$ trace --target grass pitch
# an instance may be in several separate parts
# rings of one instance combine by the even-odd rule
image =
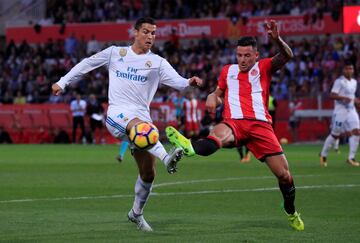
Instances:
[[[222,150],[209,157],[195,157],[182,159],[177,174],[168,175],[162,163],[158,162],[156,179],[152,195],[146,207],[144,215],[155,231],[151,233],[139,232],[134,224],[127,221],[126,215],[132,205],[134,183],[137,176],[137,168],[129,152],[123,163],[119,164],[115,159],[118,150],[118,146],[44,145],[0,145],[0,242],[260,242],[359,242],[360,214],[360,168],[352,168],[345,163],[348,147],[342,147],[339,155],[331,153],[328,158],[328,168],[319,168],[318,153],[321,147],[316,145],[286,146],[284,150],[288,158],[297,188],[296,206],[305,223],[305,232],[295,232],[288,225],[287,219],[280,209],[282,198],[275,178],[266,166],[253,158],[249,164],[240,164],[236,150]]]

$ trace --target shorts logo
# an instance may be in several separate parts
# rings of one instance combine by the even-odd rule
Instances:
[[[250,74],[253,76],[256,76],[258,74],[258,70],[254,69],[253,69]]]
[[[146,67],[150,68],[152,66],[152,62],[151,61],[147,61],[145,64]]]

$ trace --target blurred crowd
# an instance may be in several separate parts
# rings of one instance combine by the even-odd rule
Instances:
[[[77,40],[73,35],[64,40],[55,40],[49,39],[46,43],[39,45],[30,45],[25,41],[18,45],[10,42],[0,54],[0,103],[8,104],[35,103],[59,103],[64,102],[69,103],[75,96],[75,92],[85,95],[94,94],[103,102],[107,102],[107,89],[108,83],[107,70],[103,68],[95,70],[86,75],[74,85],[68,88],[66,93],[61,96],[51,96],[51,85],[62,77],[77,63],[84,58],[110,45],[109,43],[99,43],[94,35],[92,40],[88,42]],[[332,83],[341,72],[341,66],[344,59],[351,59],[358,71],[360,64],[358,56],[360,46],[360,36],[335,36],[326,35],[287,40],[293,51],[295,56],[286,66],[273,76],[273,95],[277,100],[290,99],[293,95],[308,97],[328,93]],[[236,63],[235,48],[235,42],[224,38],[215,40],[204,36],[200,39],[180,42],[177,38],[172,38],[165,42],[159,43],[152,50],[167,59],[182,76],[189,77],[196,75],[205,80],[205,86],[195,95],[200,99],[206,99],[207,94],[216,88],[218,76],[223,66],[230,63]],[[270,42],[259,40],[259,49],[261,57],[273,56],[277,48]],[[161,86],[153,102],[162,102],[170,100],[173,90]]]
[[[35,45],[30,45],[25,41],[18,45],[11,41],[0,53],[0,103],[8,104],[37,103],[57,103],[64,102],[68,103],[75,98],[77,92],[84,95],[95,94],[101,102],[107,102],[107,87],[108,83],[107,72],[104,68],[97,69],[86,75],[78,82],[69,88],[65,94],[59,97],[51,95],[51,85],[68,72],[73,66],[84,58],[98,52],[113,43],[99,43],[94,35],[90,41],[79,39],[72,35],[64,40],[49,39],[46,43]],[[293,15],[304,14],[311,20],[321,19],[324,12],[331,13],[334,19],[338,19],[342,4],[359,4],[360,0],[326,0],[306,1],[294,0],[290,1],[270,0],[215,0],[211,1],[171,0],[68,0],[64,1],[56,0],[49,0],[47,4],[47,18],[49,23],[91,22],[112,21],[124,21],[133,20],[141,16],[152,16],[157,19],[182,18],[224,17],[237,18],[242,17],[287,14]],[[360,36],[341,36],[323,35],[309,37],[296,37],[287,40],[295,55],[293,59],[281,70],[273,76],[273,95],[277,100],[290,99],[294,96],[315,96],[322,93],[327,94],[333,81],[340,74],[342,60],[351,59],[357,70],[360,66],[360,61],[357,54],[360,48]],[[195,95],[200,99],[205,99],[208,93],[216,88],[218,76],[222,67],[226,64],[237,62],[234,51],[236,41],[223,38],[213,39],[203,35],[201,39],[181,41],[174,31],[168,41],[157,43],[152,51],[167,59],[182,76],[187,77],[195,75],[199,76],[205,80],[205,86]],[[276,48],[265,39],[259,38],[259,49],[261,57],[267,57],[275,54]],[[162,86],[155,97],[153,102],[162,102],[170,100],[174,96],[173,91]],[[127,45],[130,43],[114,43],[118,45]]]
[[[322,0],[308,1],[294,0],[290,1],[272,0],[214,0],[210,1],[206,0],[198,0],[196,1],[188,0],[91,0],[49,0],[47,4],[47,21],[54,23],[92,22],[113,21],[125,21],[134,20],[142,16],[151,16],[157,19],[172,19],[195,18],[244,17],[256,16],[279,15],[285,14],[296,15],[305,14],[312,18],[321,18],[324,13],[331,13],[334,19],[339,19],[342,4],[354,4],[358,2],[357,0]]]

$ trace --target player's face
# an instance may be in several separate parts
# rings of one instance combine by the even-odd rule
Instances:
[[[155,38],[156,25],[148,24],[149,23],[146,23],[142,24],[139,30],[135,30],[135,42],[141,49],[146,50],[148,51],[152,46],[154,44]]]
[[[352,78],[352,77],[354,73],[354,66],[352,65],[346,65],[345,67],[344,65],[343,72],[344,76],[349,79]]]
[[[242,72],[246,72],[250,70],[254,65],[259,55],[259,54],[256,49],[251,46],[237,46],[237,59],[240,71]]]

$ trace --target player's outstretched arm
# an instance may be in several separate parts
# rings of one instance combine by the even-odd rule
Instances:
[[[264,25],[265,30],[271,39],[275,42],[278,47],[279,52],[272,58],[272,71],[274,72],[281,68],[293,57],[293,53],[291,49],[286,43],[280,36],[278,31],[277,24],[275,20],[271,20],[270,22],[265,22]]]
[[[104,65],[108,64],[113,46],[111,46],[106,49],[93,55],[90,57],[84,59],[73,67],[71,70],[56,83],[59,87],[52,87],[53,88],[53,92],[57,92],[59,94],[62,92],[57,90],[59,88],[62,90],[68,85],[74,81],[76,81],[80,79],[83,75],[95,69]]]

